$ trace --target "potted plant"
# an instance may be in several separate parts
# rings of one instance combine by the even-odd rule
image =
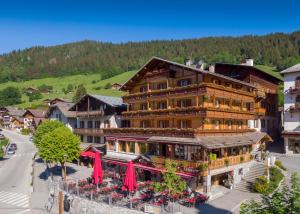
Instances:
[[[225,159],[225,165],[228,167],[230,163],[229,159]]]

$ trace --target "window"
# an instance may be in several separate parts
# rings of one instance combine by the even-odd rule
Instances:
[[[237,128],[240,129],[242,128],[242,121],[237,121]]]
[[[148,108],[148,107],[147,103],[143,103],[141,104],[140,105],[140,110],[147,110]]]
[[[139,143],[139,147],[141,155],[142,154],[146,154],[147,150],[146,152],[146,144],[144,143]]]
[[[129,142],[129,152],[131,153],[135,153],[135,142]]]
[[[101,137],[96,137],[94,138],[95,142],[96,143],[101,143]]]
[[[189,120],[178,120],[177,123],[177,127],[180,129],[191,128],[191,121]]]
[[[254,120],[254,128],[258,128],[258,120]]]
[[[159,120],[158,123],[158,128],[168,128],[169,126],[169,121],[167,120]]]
[[[56,119],[60,121],[61,121],[61,114],[57,113],[56,115]]]
[[[120,142],[119,145],[122,152],[126,152],[126,143],[124,142]]]
[[[105,120],[104,124],[104,128],[110,128],[110,121],[109,120]]]
[[[85,126],[84,121],[80,121],[80,128],[85,128]]]
[[[182,108],[191,106],[191,103],[192,105],[191,99],[186,99],[182,100],[178,100],[177,103],[177,107],[178,107]]]
[[[227,129],[231,129],[232,127],[232,121],[228,120],[227,122],[226,120]]]
[[[184,151],[184,146],[182,145],[175,145],[175,148],[174,155],[176,159],[183,159],[185,158]]]
[[[111,141],[109,141],[108,144],[108,150],[116,151],[115,150],[115,143]]]
[[[147,90],[147,86],[141,86],[140,88],[140,92],[146,92]]]
[[[149,128],[150,126],[150,122],[148,120],[144,120],[140,122],[140,127],[143,128]]]
[[[130,126],[130,120],[122,120],[121,123],[121,127],[124,128],[129,128]]]
[[[265,120],[263,119],[261,119],[261,128],[265,128]]]
[[[160,90],[167,89],[167,83],[165,82],[161,83],[158,83],[157,85],[157,89]]]
[[[88,128],[93,128],[93,121],[88,121]]]
[[[229,148],[229,152],[228,150],[229,155],[237,155],[237,149],[235,148]]]
[[[217,79],[213,79],[213,83],[219,85],[221,85],[221,81]]]
[[[183,80],[179,80],[177,83],[177,87],[178,86],[182,87],[187,86],[191,84],[191,80],[189,79],[181,79]]]
[[[244,146],[242,148],[242,153],[245,154],[246,154],[247,150],[247,148],[248,147]]]
[[[299,75],[296,79],[295,84],[295,88],[300,88],[300,77]]]
[[[87,142],[89,143],[93,143],[93,136],[87,136]]]
[[[215,129],[219,129],[220,120],[219,122],[219,120],[215,120],[214,123],[214,127]]]
[[[167,107],[167,102],[165,101],[161,101],[157,103],[157,109],[166,109]]]
[[[218,107],[216,108],[220,107],[220,99],[215,99],[215,107]]]
[[[101,121],[95,121],[95,128],[99,129],[101,125]]]

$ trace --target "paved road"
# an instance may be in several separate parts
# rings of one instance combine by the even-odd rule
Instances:
[[[12,142],[17,143],[18,149],[15,155],[5,157],[8,158],[1,161],[0,170],[0,213],[11,214],[23,214],[30,213],[29,205],[30,187],[31,180],[30,178],[32,159],[36,150],[33,144],[29,140],[28,136],[23,136],[17,133],[11,131],[3,130],[3,134]]]

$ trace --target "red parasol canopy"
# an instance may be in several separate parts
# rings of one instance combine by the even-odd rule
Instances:
[[[125,189],[129,191],[130,192],[134,191],[135,190],[136,190],[137,185],[135,172],[133,163],[131,162],[133,161],[129,161],[127,165],[126,176],[125,174],[124,184],[122,188],[123,189]]]
[[[96,151],[95,154],[94,165],[93,176],[94,180],[94,184],[99,184],[99,183],[101,184],[103,180],[103,173],[101,164],[100,155],[99,151]]]

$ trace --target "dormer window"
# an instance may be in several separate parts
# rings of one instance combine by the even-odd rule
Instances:
[[[183,80],[179,80],[177,83],[178,86],[182,87],[186,86],[191,85],[191,80],[189,79],[181,79]]]

